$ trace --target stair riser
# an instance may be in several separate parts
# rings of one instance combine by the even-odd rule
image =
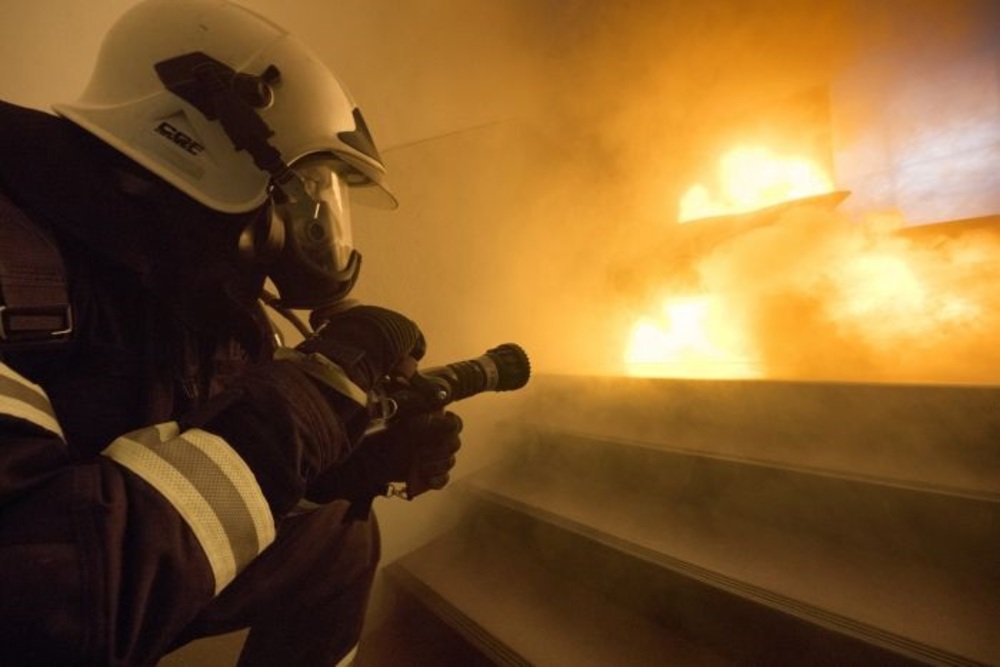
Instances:
[[[610,502],[623,495],[644,495],[646,503],[662,505],[664,511],[671,511],[678,505],[685,505],[711,516],[738,517],[789,532],[807,534],[820,542],[891,554],[900,561],[965,573],[969,577],[1000,583],[997,556],[1000,552],[1000,501],[981,496],[967,496],[895,485],[891,480],[863,479],[774,467],[626,443],[555,432],[541,432],[511,464],[512,474],[535,474],[548,479],[539,483],[580,485],[580,494],[605,494]]]
[[[695,643],[708,646],[738,664],[809,664],[817,667],[852,664],[907,667],[928,662],[900,653],[908,648],[889,636],[885,638],[887,646],[876,645],[869,634],[862,640],[844,633],[845,628],[832,618],[830,628],[798,617],[726,589],[721,581],[709,582],[670,569],[589,537],[490,503],[482,503],[476,510],[470,539],[502,549],[515,548],[552,570],[553,577],[567,578],[598,591],[614,603],[630,608]]]

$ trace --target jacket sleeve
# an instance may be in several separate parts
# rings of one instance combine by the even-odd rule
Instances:
[[[231,390],[197,413],[119,436],[98,457],[76,461],[44,389],[0,362],[0,598],[0,664],[153,664],[187,623],[274,540],[276,523],[297,504],[312,477],[347,456],[349,445],[343,422],[356,418],[364,408],[343,397],[332,399],[291,362],[277,361],[259,365]]]

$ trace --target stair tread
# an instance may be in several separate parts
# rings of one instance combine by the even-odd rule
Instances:
[[[653,447],[665,446],[725,457],[730,456],[852,476],[882,478],[904,484],[960,490],[997,497],[1000,492],[1000,439],[994,437],[1000,427],[1000,387],[967,385],[903,385],[824,382],[684,380],[652,378],[590,377],[539,375],[533,379],[532,400],[522,415],[522,426],[646,442]]]
[[[674,502],[657,502],[640,489],[626,490],[602,488],[588,480],[533,474],[521,467],[510,473],[498,467],[462,480],[463,487],[482,497],[522,511],[705,582],[824,625],[896,647],[915,641],[923,651],[927,636],[935,639],[929,650],[993,664],[1000,664],[1000,642],[995,633],[996,619],[1000,618],[1000,591],[996,579],[986,582],[877,554],[784,532],[776,527],[716,514]]]
[[[723,665],[729,663],[714,652],[668,632],[640,615],[617,605],[594,591],[561,579],[547,569],[515,550],[471,541],[455,532],[406,555],[386,568],[398,578],[414,577],[475,624],[488,629],[489,634],[531,665],[597,665],[626,664],[635,666],[673,664],[696,665]]]

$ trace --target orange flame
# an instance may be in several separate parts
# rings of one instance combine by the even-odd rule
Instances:
[[[662,313],[657,317],[642,317],[633,327],[625,358],[629,373],[634,376],[659,377],[714,378],[756,377],[760,374],[758,367],[745,350],[745,343],[738,328],[732,326],[733,322],[721,317],[723,313],[709,296],[666,299],[662,302]]]
[[[796,156],[780,156],[763,147],[740,147],[730,151],[721,158],[719,168],[720,191],[713,195],[708,187],[699,183],[688,189],[680,200],[679,221],[684,222],[708,217],[744,213],[787,201],[833,192],[832,180],[812,161]]]
[[[697,261],[700,292],[664,293],[631,328],[624,356],[626,374],[637,376],[700,378],[740,378],[769,377],[879,381],[996,382],[1000,375],[1000,352],[993,343],[1000,319],[1000,238],[984,227],[960,237],[915,237],[899,233],[907,222],[898,214],[869,215],[861,224],[829,210],[801,207],[784,210],[779,218],[724,240]],[[743,181],[741,187],[756,181],[762,196],[741,195],[730,200],[773,206],[772,195],[794,193],[796,198],[816,191],[762,177]],[[759,168],[759,174],[823,174],[818,168]],[[722,210],[715,198],[698,215]],[[816,186],[829,181],[808,177]],[[725,192],[740,192],[732,183]],[[723,169],[733,175],[743,172]]]
[[[625,355],[626,370],[629,375],[700,378],[757,377],[761,375],[760,362],[749,349],[742,325],[710,296],[688,297],[665,295],[661,305],[662,313],[657,316],[641,318],[633,325]],[[803,158],[777,155],[764,147],[740,147],[722,156],[719,169],[721,191],[714,196],[705,185],[693,185],[680,200],[679,222],[715,216],[747,212],[786,201],[834,191],[832,180],[815,164]]]

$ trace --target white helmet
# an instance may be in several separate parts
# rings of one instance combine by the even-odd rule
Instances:
[[[225,0],[146,0],[126,12],[105,36],[91,81],[77,103],[53,105],[56,112],[74,122],[209,208],[226,213],[250,212],[268,199],[272,177],[303,158],[329,158],[354,198],[393,208],[397,203],[385,183],[385,167],[359,110],[341,83],[310,50],[283,29],[255,13]],[[209,77],[228,72],[226,95],[216,98],[200,77],[207,72]],[[230,114],[234,94],[243,101],[243,116]],[[262,149],[270,150],[270,163],[260,155]]]

